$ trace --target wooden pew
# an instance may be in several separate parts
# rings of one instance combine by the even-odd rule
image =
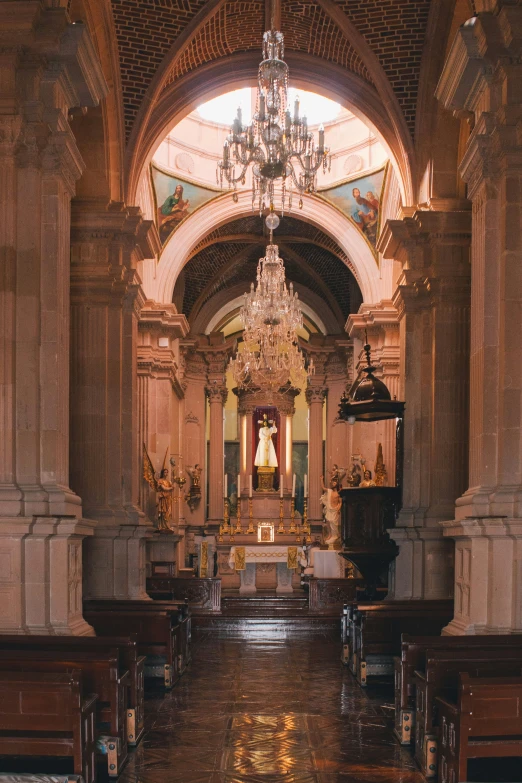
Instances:
[[[522,677],[514,678],[474,678],[465,672],[460,674],[457,702],[441,697],[435,697],[439,717],[440,735],[440,748],[439,783],[462,783],[468,779],[467,775],[468,759],[473,758],[494,758],[522,756]]]
[[[124,637],[86,637],[35,635],[0,635],[0,650],[28,649],[69,651],[103,651],[118,650],[119,656],[119,672],[121,677],[128,669],[130,676],[130,681],[127,704],[126,720],[127,724],[127,740],[129,745],[136,745],[141,738],[144,730],[144,669],[145,657],[138,655],[137,637],[132,634]]]
[[[353,611],[352,631],[351,669],[361,685],[366,686],[370,676],[394,676],[394,657],[400,653],[401,637],[402,633],[438,636],[453,616],[453,600],[431,601],[395,601],[375,603],[357,604]]]
[[[128,691],[130,678],[128,670],[121,675],[118,669],[118,650],[114,649],[107,652],[96,650],[91,652],[63,650],[16,649],[18,650],[0,650],[0,671],[59,673],[64,673],[73,670],[81,670],[84,689],[87,693],[96,693],[98,697],[96,703],[98,751],[106,757],[109,777],[118,777],[128,757],[126,716]]]
[[[95,736],[96,693],[85,697],[81,671],[74,669],[68,673],[55,673],[0,671],[0,755],[73,757],[74,774],[83,776],[84,783],[96,783]]]
[[[491,677],[501,673],[511,677],[519,677],[522,672],[522,651],[510,648],[497,647],[490,650],[449,649],[427,649],[426,654],[425,671],[415,671],[416,706],[415,729],[415,758],[426,777],[435,777],[437,773],[438,733],[438,719],[435,709],[435,699],[438,695],[455,702],[460,673],[466,672],[475,677]]]
[[[401,644],[401,655],[394,658],[395,674],[395,733],[401,744],[409,744],[414,740],[415,710],[415,697],[414,674],[415,670],[424,670],[426,649],[488,649],[499,647],[522,648],[522,636],[512,635],[452,636],[439,637],[427,636],[413,636],[403,633]]]
[[[144,673],[145,678],[162,678],[165,688],[172,688],[179,677],[178,658],[179,628],[177,624],[173,625],[173,616],[171,612],[146,610],[141,612],[136,610],[120,611],[84,609],[84,616],[86,620],[95,630],[98,636],[106,636],[135,634],[137,638],[138,654],[146,657]]]
[[[179,676],[184,672],[190,661],[191,655],[191,612],[187,600],[180,600],[89,600],[84,603],[85,610],[120,611],[128,612],[133,611],[167,611],[173,615],[173,627],[177,626],[177,634],[178,664],[177,671]]]

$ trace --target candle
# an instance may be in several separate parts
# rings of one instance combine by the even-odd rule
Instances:
[[[252,476],[250,473],[249,478],[249,498],[252,498]]]
[[[238,474],[237,479],[237,493],[239,499],[241,492],[241,485],[240,474]]]
[[[280,495],[281,499],[283,498],[284,486],[283,479],[283,475],[284,474],[280,473]]]
[[[295,498],[296,482],[296,475],[294,472],[293,476],[292,485],[292,498]]]
[[[297,123],[299,120],[299,98],[300,97],[296,96],[294,104],[294,123]]]
[[[228,476],[226,473],[224,476],[224,498],[227,498],[228,496]]]
[[[264,122],[265,118],[265,98],[264,94],[260,94],[259,105],[259,120]]]
[[[324,127],[322,123],[319,127],[319,151],[323,153],[324,147],[324,142],[325,136]]]
[[[229,144],[227,140],[224,142],[223,149],[223,159],[224,163],[227,163],[229,158]]]
[[[304,498],[307,498],[308,496],[308,478],[306,473],[304,476]]]

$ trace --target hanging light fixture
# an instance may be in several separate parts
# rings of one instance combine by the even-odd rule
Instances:
[[[316,192],[317,172],[322,167],[324,172],[330,165],[330,152],[325,146],[324,126],[320,124],[316,146],[313,133],[309,132],[306,116],[301,117],[299,97],[295,100],[293,114],[288,107],[288,67],[284,60],[284,38],[281,32],[271,30],[263,33],[263,60],[259,65],[256,109],[252,123],[247,126],[243,125],[241,108],[239,108],[230,133],[224,143],[222,160],[217,163],[217,181],[222,188],[225,181],[234,189],[234,198],[237,202],[237,183],[245,185],[247,169],[251,166],[253,179],[252,208],[258,207],[260,214],[266,209],[275,210],[276,191],[280,190],[279,207],[281,214],[292,207],[292,193],[294,189],[299,193],[299,207],[302,208],[302,194]]]
[[[237,352],[230,364],[234,380],[240,389],[253,387],[272,392],[287,388],[303,388],[314,369],[312,360],[307,362],[298,345],[298,329],[303,326],[303,318],[297,292],[293,292],[293,284],[286,285],[284,264],[279,255],[278,246],[272,243],[272,231],[280,223],[277,215],[270,213],[265,220],[270,230],[270,243],[266,249],[266,255],[258,261],[256,287],[252,282],[250,292],[245,294],[244,303],[239,314],[244,326],[242,349]]]

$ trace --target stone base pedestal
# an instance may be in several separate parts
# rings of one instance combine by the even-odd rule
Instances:
[[[178,562],[179,566],[183,567],[184,563],[180,563],[177,556],[178,544],[181,537],[177,534],[159,533],[152,533],[150,537],[146,541],[147,564],[154,562],[165,562],[174,563]]]
[[[104,526],[98,522],[93,536],[85,545],[85,579],[84,590],[86,599],[132,599],[151,600],[146,591],[146,541],[151,537],[152,529],[149,525],[118,525]]]
[[[94,635],[93,629],[84,620],[82,614],[82,540],[93,535],[93,524],[87,520],[79,519],[73,516],[37,516],[30,518],[0,519],[0,633],[11,634]]]
[[[451,598],[453,594],[454,545],[444,538],[440,527],[398,527],[389,531],[390,538],[396,542],[399,547],[399,554],[390,568],[390,586],[388,598],[392,600],[407,600],[411,599],[430,600]]]
[[[444,536],[455,539],[455,617],[443,631],[443,635],[469,635],[522,633],[522,581],[520,572],[522,560],[522,520],[497,517],[486,517],[443,522]]]
[[[258,486],[255,492],[273,492],[274,490],[275,467],[266,467],[262,466],[257,468]]]
[[[292,571],[290,571],[284,563],[276,563],[277,571],[277,582],[276,593],[281,594],[286,594],[293,593],[292,580]]]
[[[256,584],[256,563],[246,563],[246,568],[240,572],[240,576],[241,582],[239,590],[241,595],[255,595],[257,591]]]

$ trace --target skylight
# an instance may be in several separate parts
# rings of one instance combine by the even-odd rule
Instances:
[[[231,125],[233,120],[236,115],[238,106],[242,108],[242,115],[244,124],[250,124],[253,111],[253,103],[255,92],[250,88],[244,88],[223,94],[199,106],[197,110],[200,116],[205,120],[227,126]],[[341,111],[341,106],[325,97],[311,92],[289,88],[289,95],[290,109],[293,105],[296,95],[299,95],[301,115],[307,116],[308,125],[314,125],[335,120]]]

